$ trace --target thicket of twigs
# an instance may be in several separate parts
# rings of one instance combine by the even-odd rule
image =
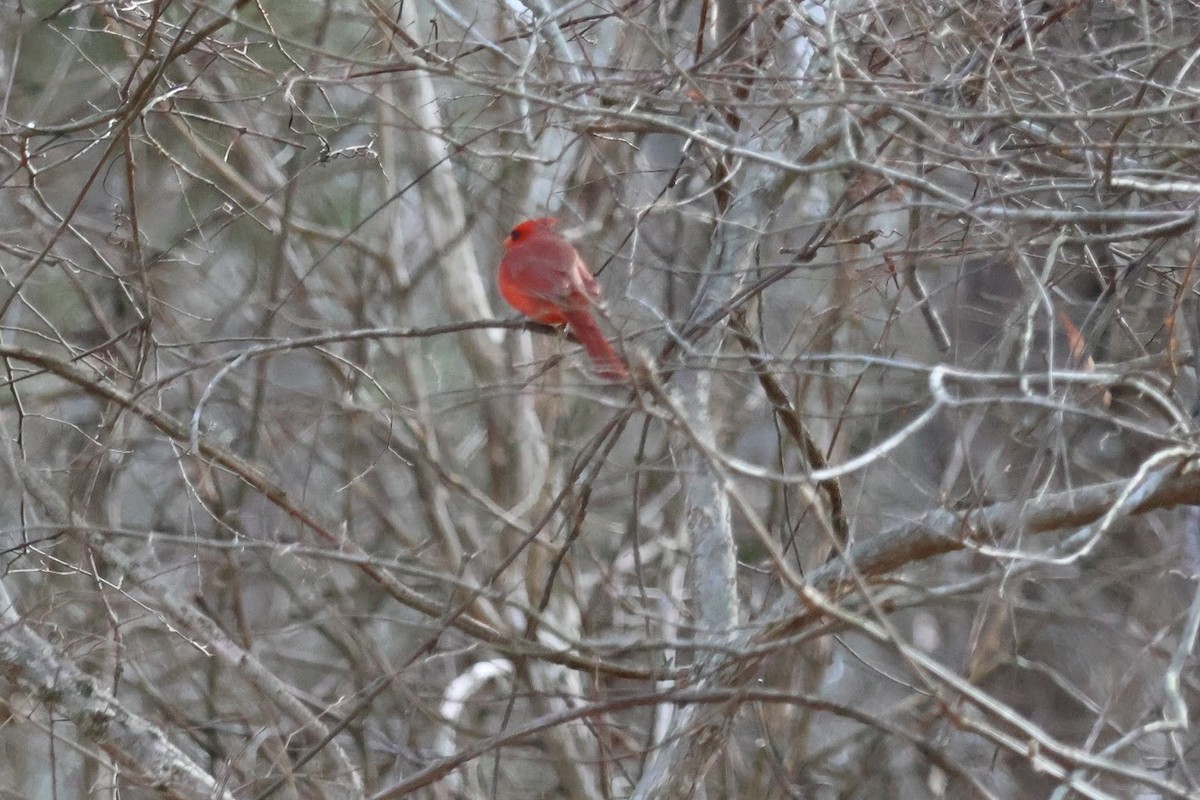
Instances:
[[[1200,13],[1190,2],[1017,2],[423,0],[224,3],[4,3],[0,47],[0,517],[0,796],[18,798],[479,798],[1196,797],[1200,792],[1194,732],[1200,558],[1197,396]],[[497,296],[493,275],[506,231],[522,217],[555,215],[606,288],[605,324],[635,376],[628,386],[599,381],[569,337],[525,326]]]

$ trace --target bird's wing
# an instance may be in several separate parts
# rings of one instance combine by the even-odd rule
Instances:
[[[560,300],[569,296],[575,288],[574,265],[577,255],[572,247],[566,242],[551,238],[541,238],[527,242],[519,250],[515,250],[504,260],[509,262],[510,279],[530,294],[552,300]]]

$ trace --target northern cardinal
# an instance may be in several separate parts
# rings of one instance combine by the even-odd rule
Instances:
[[[553,325],[566,325],[588,353],[599,376],[609,380],[623,381],[628,378],[627,369],[599,328],[591,308],[601,302],[601,290],[588,268],[573,246],[554,230],[558,220],[552,218],[539,218],[519,222],[503,242],[506,251],[499,265],[498,280],[501,294],[512,307],[537,322]]]

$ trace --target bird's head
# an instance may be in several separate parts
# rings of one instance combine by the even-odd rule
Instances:
[[[559,221],[555,218],[547,217],[524,220],[515,226],[503,243],[505,248],[510,248],[539,233],[552,231]]]

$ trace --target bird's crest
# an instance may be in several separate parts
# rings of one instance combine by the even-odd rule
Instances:
[[[523,221],[514,226],[508,237],[504,240],[504,246],[510,247],[540,230],[552,231],[558,223],[558,219],[551,217],[542,217]]]

